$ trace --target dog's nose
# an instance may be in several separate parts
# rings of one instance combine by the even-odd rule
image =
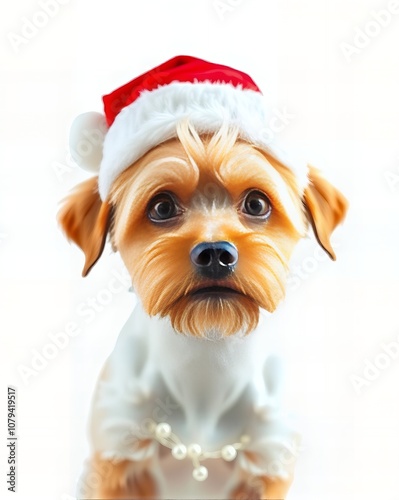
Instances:
[[[209,242],[201,243],[194,247],[191,252],[191,260],[199,274],[204,277],[214,279],[221,279],[226,277],[234,271],[238,260],[238,252],[236,247],[231,243],[224,241],[218,242]]]

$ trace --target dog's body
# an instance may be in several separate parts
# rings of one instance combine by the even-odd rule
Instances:
[[[94,400],[91,426],[94,452],[116,462],[120,460],[142,461],[144,456],[153,481],[157,498],[229,498],[243,481],[253,482],[252,489],[257,489],[254,472],[257,467],[285,478],[290,477],[295,459],[296,436],[290,428],[284,424],[284,418],[278,411],[278,371],[274,357],[269,357],[272,350],[267,347],[267,328],[263,323],[246,338],[231,337],[214,341],[179,335],[172,329],[167,319],[149,318],[138,304],[120,335],[115,349],[107,363]],[[153,440],[148,440],[145,446],[139,446],[147,437],[150,420],[168,423],[184,444],[200,443],[204,451],[218,450],[227,444],[239,443],[243,435],[251,439],[246,445],[247,456],[239,456],[234,462],[227,462],[221,458],[203,461],[210,473],[208,479],[200,484],[191,477],[193,468],[189,460],[176,461],[168,449]],[[249,454],[262,451],[252,465]],[[94,499],[100,493],[93,492]]]
[[[261,322],[260,309],[273,312],[283,298],[289,259],[296,244],[305,234],[310,220],[319,243],[335,259],[328,237],[345,215],[346,202],[342,195],[312,168],[308,169],[307,185],[303,187],[293,171],[258,147],[240,138],[238,129],[225,123],[214,133],[199,133],[187,119],[177,123],[176,137],[156,146],[114,178],[106,200],[99,197],[96,177],[82,184],[67,200],[60,214],[60,221],[69,238],[82,248],[86,256],[85,275],[101,255],[108,233],[114,249],[119,252],[130,274],[139,304],[122,332],[100,379],[93,405],[91,431],[93,455],[79,493],[82,498],[194,498],[285,499],[292,478],[297,436],[285,423],[278,406],[278,372],[270,347],[267,321]]]

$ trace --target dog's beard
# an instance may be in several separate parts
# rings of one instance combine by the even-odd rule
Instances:
[[[183,297],[174,304],[165,315],[169,317],[173,327],[177,331],[207,338],[208,339],[217,339],[239,333],[246,334],[255,329],[258,323],[259,317],[259,306],[251,299],[247,297],[239,295],[234,297],[212,296],[206,296],[198,298],[194,298],[190,296]]]
[[[169,235],[153,243],[134,266],[136,271],[132,276],[134,285],[146,312],[151,316],[169,317],[174,330],[185,334],[209,338],[218,338],[240,333],[247,334],[255,329],[259,320],[259,307],[273,312],[284,296],[284,286],[287,269],[287,261],[271,239],[250,234],[240,244],[239,268],[228,280],[225,285],[234,289],[236,293],[204,293],[199,295],[194,293],[201,285],[201,280],[194,275],[188,255],[191,243]],[[209,280],[205,286],[209,287]]]

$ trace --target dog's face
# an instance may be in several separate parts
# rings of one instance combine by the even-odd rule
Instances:
[[[176,330],[196,335],[222,334],[229,335],[240,330],[248,332],[257,325],[260,307],[273,311],[284,295],[284,283],[290,255],[297,241],[305,233],[305,220],[300,197],[289,172],[272,164],[264,155],[248,144],[236,141],[227,135],[218,142],[210,140],[199,140],[181,131],[180,140],[174,139],[150,152],[141,162],[125,172],[115,185],[111,197],[115,209],[114,216],[113,243],[120,253],[131,275],[134,287],[149,315],[169,316]]]
[[[342,196],[325,181],[320,179],[317,192],[308,191],[303,199],[292,171],[252,146],[238,139],[236,133],[223,128],[213,137],[200,137],[186,124],[178,128],[178,137],[158,146],[121,174],[114,184],[108,201],[104,203],[94,200],[90,228],[82,229],[87,222],[77,220],[78,211],[73,208],[87,200],[87,190],[71,196],[59,217],[68,235],[86,251],[86,273],[101,254],[105,236],[112,218],[111,238],[114,249],[118,250],[131,276],[134,288],[146,312],[152,316],[169,317],[174,328],[179,332],[204,337],[226,336],[240,332],[249,333],[257,326],[260,307],[272,312],[283,298],[289,258],[297,242],[306,233],[307,223],[304,201],[319,240],[323,247],[333,256],[328,238],[333,228],[343,217],[347,205]],[[327,205],[321,206],[327,193],[320,194],[322,182],[328,193]]]

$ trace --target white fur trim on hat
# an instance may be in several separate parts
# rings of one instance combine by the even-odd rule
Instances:
[[[100,117],[82,120],[84,128],[83,135],[75,132],[73,140],[75,150],[82,158],[86,169],[93,169],[103,154],[99,174],[99,190],[101,198],[105,200],[114,181],[122,172],[154,147],[176,136],[177,123],[187,118],[199,133],[215,132],[226,122],[238,128],[240,137],[260,147],[293,171],[297,178],[299,187],[303,189],[307,184],[307,164],[301,161],[294,161],[285,154],[270,137],[270,121],[273,117],[264,97],[259,92],[234,86],[230,84],[203,82],[187,83],[175,82],[150,91],[144,91],[136,101],[122,109],[105,135],[104,143],[100,144],[99,130],[104,130],[105,118],[102,123]],[[88,149],[88,153],[84,154],[84,147]]]

